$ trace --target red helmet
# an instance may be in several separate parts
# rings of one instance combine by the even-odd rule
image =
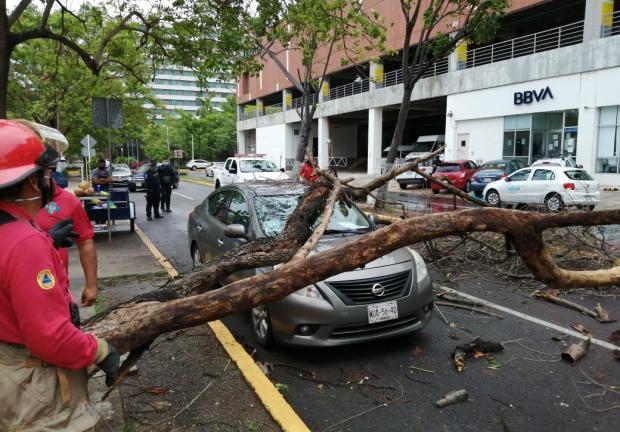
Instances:
[[[44,146],[41,140],[33,130],[23,124],[14,121],[6,120],[0,120],[0,189],[6,188],[18,183],[44,167],[50,165],[57,158],[58,153],[48,146]]]

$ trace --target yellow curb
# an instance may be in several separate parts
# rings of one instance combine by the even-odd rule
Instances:
[[[204,180],[186,179],[180,179],[183,181],[198,184],[209,186],[213,187],[214,183],[211,181]]]
[[[237,366],[250,386],[254,391],[272,417],[281,427],[284,432],[310,432],[310,430],[271,382],[260,369],[246,351],[237,341],[225,325],[221,321],[217,320],[207,323],[222,346]],[[180,274],[164,256],[140,228],[136,225],[134,230],[152,254],[169,275],[173,278]]]

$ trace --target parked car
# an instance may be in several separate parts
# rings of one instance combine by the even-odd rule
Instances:
[[[528,165],[524,162],[518,159],[500,159],[486,162],[480,166],[478,171],[471,177],[470,184],[470,190],[474,192],[475,196],[482,198],[483,196],[483,191],[487,184],[505,177],[519,169],[524,168]]]
[[[252,331],[258,343],[263,346],[269,346],[275,342],[290,345],[317,346],[338,346],[407,334],[424,328],[431,318],[433,307],[432,283],[422,256],[410,248],[402,248],[392,252],[358,269],[337,275],[299,290],[280,300],[254,308],[251,312]],[[190,215],[188,221],[188,245],[195,266],[207,260],[257,238],[274,237],[282,231],[289,217],[308,188],[302,183],[269,181],[250,181],[221,187],[210,194]],[[362,234],[375,229],[374,224],[353,203],[338,202],[328,226],[316,249],[320,251],[339,246],[346,242],[355,242]],[[234,273],[227,282],[271,271],[272,266]]]
[[[575,206],[593,209],[598,203],[600,198],[599,185],[586,170],[575,168],[568,168],[560,166],[541,166],[537,167],[534,166],[519,170],[504,179],[490,183],[485,188],[483,192],[486,201],[492,206],[515,205],[523,205],[544,206],[547,210],[555,212],[563,210],[567,206]]]
[[[112,164],[112,178],[114,186],[123,186],[127,187],[130,180],[131,180],[132,174],[131,170],[127,164]]]
[[[452,161],[445,161],[438,165],[436,170],[432,176],[437,178],[449,180],[456,188],[469,192],[470,180],[474,173],[478,171],[478,166],[472,160],[456,160]],[[431,186],[432,191],[434,194],[439,193],[442,188],[437,184],[433,182]]]
[[[572,158],[568,157],[560,157],[556,158],[552,158],[540,159],[532,163],[531,166],[540,166],[544,165],[549,166],[559,166],[577,168],[583,168],[583,165],[577,165],[576,161]]]
[[[225,162],[209,162],[209,165],[206,167],[205,172],[206,177],[214,177],[214,169],[221,169],[225,166]]]
[[[427,156],[444,144],[445,139],[444,135],[428,135],[426,136],[419,136],[415,143],[411,147],[411,152],[407,154],[402,163],[407,163],[419,158]],[[416,172],[410,170],[397,176],[396,180],[402,190],[407,189],[408,185],[413,185],[421,187],[428,187],[428,181]],[[434,160],[428,159],[418,166],[420,170],[426,174],[431,175],[433,171],[433,166]],[[404,147],[410,146],[399,146],[399,148]],[[443,155],[439,158],[443,159]],[[390,148],[388,147],[384,152]]]
[[[254,155],[250,156],[241,156],[229,157],[222,168],[212,168],[214,177],[215,188],[230,184],[240,183],[253,180],[288,180],[289,178],[284,169],[279,169],[275,163],[261,155]]]
[[[205,169],[208,165],[209,162],[205,160],[199,159],[193,159],[189,161],[188,161],[186,165],[186,168],[190,169],[190,170]]]
[[[134,173],[128,183],[128,187],[131,192],[135,192],[139,189],[146,189],[145,178],[145,172],[149,170],[149,165],[146,164],[139,167]],[[179,182],[179,176],[177,171],[174,171],[178,174],[174,177],[173,188],[174,189],[178,188]]]

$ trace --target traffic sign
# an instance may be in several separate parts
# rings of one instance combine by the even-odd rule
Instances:
[[[88,134],[80,141],[80,142],[83,147],[93,149],[97,142],[93,137]]]
[[[177,159],[182,159],[183,157],[183,150],[173,150],[174,158]]]

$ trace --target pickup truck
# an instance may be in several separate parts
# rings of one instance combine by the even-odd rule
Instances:
[[[412,147],[412,152],[407,155],[403,163],[408,163],[418,158],[427,156],[432,152],[439,148],[444,142],[444,135],[430,135],[428,136],[420,136]],[[410,185],[415,185],[419,187],[428,187],[428,182],[421,176],[413,171],[408,171],[397,176],[396,179],[401,189],[405,190]],[[433,160],[427,160],[419,166],[420,170],[431,176],[433,170]]]
[[[224,185],[240,183],[252,180],[286,180],[290,178],[285,174],[283,169],[279,169],[273,162],[263,157],[263,155],[247,155],[241,156],[237,156],[228,158],[225,163],[223,168],[219,168],[213,167],[213,175],[216,189]]]

